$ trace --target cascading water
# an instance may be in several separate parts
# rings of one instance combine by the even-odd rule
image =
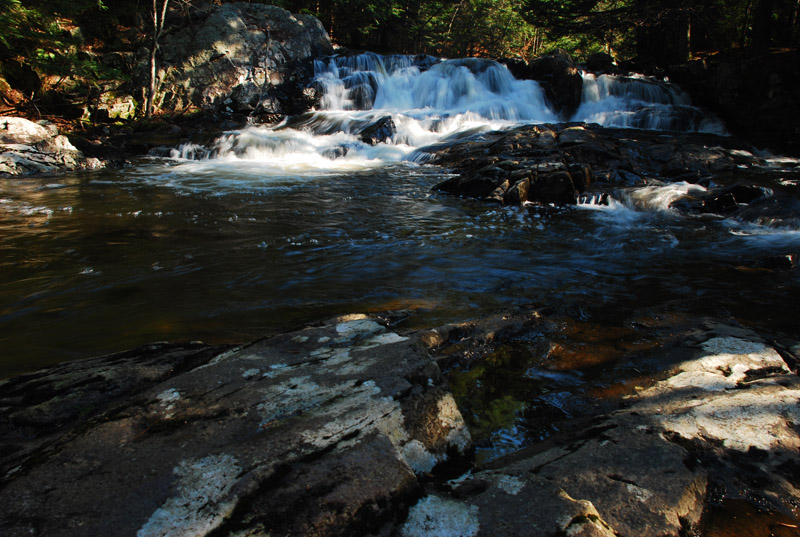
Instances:
[[[583,73],[582,103],[571,120],[592,123],[597,123],[603,126],[686,132],[705,132],[725,135],[726,131],[721,121],[701,109],[691,105],[691,101],[688,95],[677,87],[664,81],[638,75],[632,76],[596,75],[589,73]]]
[[[314,85],[322,94],[320,110],[307,113],[275,127],[257,126],[230,133],[220,138],[204,156],[222,160],[228,165],[235,161],[270,163],[268,167],[258,166],[259,176],[292,176],[361,169],[418,158],[417,149],[461,136],[487,130],[501,129],[525,123],[550,123],[558,121],[537,81],[515,79],[506,67],[490,60],[475,58],[444,60],[428,56],[384,55],[365,53],[352,56],[335,56],[316,60]],[[650,78],[584,74],[583,103],[572,120],[598,123],[605,126],[724,133],[721,123],[690,104],[687,96],[674,86]],[[201,154],[195,146],[173,151],[173,158],[192,159]]]
[[[505,67],[493,61],[480,59],[440,60],[426,56],[383,56],[368,53],[349,57],[336,56],[315,61],[315,85],[322,93],[321,110],[304,114],[276,127],[252,127],[225,135],[216,142],[208,154],[212,158],[227,160],[270,161],[271,167],[261,171],[267,174],[310,173],[326,170],[351,170],[410,159],[417,148],[434,143],[457,133],[502,128],[523,122],[541,123],[555,121],[556,117],[547,105],[543,92],[536,82],[515,79]],[[175,158],[196,156],[196,150],[183,148],[172,152]]]
[[[612,210],[625,210],[643,212],[669,212],[673,203],[688,195],[695,195],[704,193],[708,190],[702,186],[685,182],[669,183],[663,183],[654,180],[649,185],[635,188],[621,189],[601,195],[589,194],[581,197],[578,201],[578,206],[585,208],[608,208]]]

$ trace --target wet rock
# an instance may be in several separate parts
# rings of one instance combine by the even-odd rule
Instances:
[[[66,136],[58,134],[56,126],[45,122],[35,123],[23,118],[7,117],[0,120],[0,175],[45,175],[61,173],[67,171],[103,168],[104,164],[96,158],[87,157],[73,145]]]
[[[351,316],[233,349],[206,347],[146,349],[47,370],[0,384],[2,456],[0,463],[0,532],[8,536],[32,533],[43,535],[236,535],[295,534],[334,535],[379,532],[383,526],[398,524],[419,492],[418,476],[469,452],[471,440],[463,420],[436,367],[414,335],[402,336],[363,316]]]
[[[703,201],[702,206],[702,211],[717,214],[728,214],[733,212],[739,208],[735,198],[732,193],[728,192],[712,196]]]
[[[779,184],[787,184],[787,175],[795,172],[767,166],[762,158],[755,155],[748,144],[732,138],[705,134],[683,134],[678,137],[661,132],[606,128],[585,124],[524,126],[502,132],[486,133],[443,147],[439,146],[421,150],[431,152],[431,161],[454,170],[457,175],[436,186],[438,190],[462,196],[498,200],[506,204],[532,203],[566,205],[574,203],[589,188],[598,196],[607,187],[606,196],[613,187],[640,187],[654,181],[686,182],[708,186],[708,193],[679,203],[683,210],[738,215],[749,220],[785,218],[794,211],[793,206],[785,207],[786,201],[775,201],[773,189],[764,186],[767,174],[774,175]],[[516,186],[524,178],[529,182],[518,186],[527,188],[524,197]],[[766,204],[766,199],[783,208]],[[509,183],[498,192],[505,180]]]
[[[539,203],[564,205],[576,203],[578,192],[569,173],[565,171],[556,171],[548,173],[539,173],[531,186],[531,192],[528,199]]]
[[[371,145],[375,145],[379,143],[383,143],[392,138],[396,132],[396,126],[390,115],[379,119],[364,129],[359,134],[359,138],[365,143]]]
[[[745,204],[749,204],[759,200],[764,199],[772,195],[773,193],[770,189],[762,186],[740,184],[729,188],[727,191],[732,194],[737,203]]]
[[[743,206],[765,199],[773,194],[771,190],[765,187],[753,185],[738,184],[734,186],[725,188],[713,189],[703,200],[700,208],[701,212],[712,213],[724,215],[730,214],[738,210]]]
[[[613,71],[613,57],[606,53],[592,53],[586,59],[586,66],[590,71],[603,73]]]
[[[583,81],[571,57],[566,52],[557,52],[532,59],[524,69],[517,69],[518,78],[536,80],[540,84],[556,113],[564,119],[571,117],[579,107],[581,100]]]
[[[523,204],[529,200],[531,182],[529,177],[516,182],[508,191],[504,193],[502,202],[507,205],[519,205]]]
[[[476,175],[471,175],[467,177],[455,177],[437,185],[436,189],[445,192],[461,196],[484,199],[490,196],[496,189],[502,185],[502,181],[498,182],[496,178]]]
[[[585,165],[577,163],[569,165],[569,173],[576,192],[584,192],[591,184],[591,169]]]
[[[325,157],[332,160],[346,156],[350,148],[347,146],[339,146],[327,149],[321,154]]]
[[[697,532],[704,512],[721,501],[738,500],[752,502],[762,510],[788,514],[790,522],[800,496],[798,481],[787,474],[800,446],[800,435],[794,426],[800,416],[800,382],[778,353],[751,330],[725,324],[696,322],[680,335],[680,343],[668,352],[677,363],[662,381],[637,389],[622,408],[607,414],[596,414],[584,430],[567,429],[553,440],[500,459],[434,490],[429,487],[427,496],[411,510],[404,530],[413,535],[433,535],[442,530],[436,525],[447,519],[465,535],[597,535],[680,536]],[[464,355],[472,354],[481,346],[524,337],[530,331],[541,334],[545,321],[539,314],[527,317],[487,320],[453,328],[445,342],[438,339],[441,350],[447,348],[447,341],[459,340],[462,346],[478,345]]]

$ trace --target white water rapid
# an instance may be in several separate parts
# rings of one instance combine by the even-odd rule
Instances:
[[[315,86],[323,93],[320,110],[310,112],[273,127],[253,126],[223,135],[209,150],[189,145],[173,151],[172,156],[182,160],[196,172],[197,160],[235,166],[238,173],[252,173],[262,177],[295,177],[360,170],[393,162],[414,161],[418,148],[482,131],[508,128],[521,124],[559,122],[537,81],[515,79],[505,66],[490,60],[476,58],[443,60],[427,56],[382,55],[367,53],[353,56],[335,56],[315,61]],[[584,76],[583,103],[571,121],[593,122],[611,126],[672,130],[724,132],[720,124],[689,104],[688,98],[675,87],[653,79],[588,75]]]
[[[656,79],[639,75],[624,77],[603,74],[599,76],[589,73],[583,73],[583,88],[581,105],[571,120],[596,124],[611,127],[633,128],[687,132],[704,132],[725,135],[726,131],[721,121],[702,110],[692,105],[689,96],[678,87]]]

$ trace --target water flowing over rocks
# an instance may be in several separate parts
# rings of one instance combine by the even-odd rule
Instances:
[[[97,169],[103,167],[103,163],[96,158],[86,156],[73,145],[66,136],[59,134],[57,127],[45,121],[37,123],[18,117],[2,117],[0,121],[0,175],[46,175],[75,170]]]
[[[572,58],[565,52],[561,51],[534,58],[527,62],[519,60],[505,61],[506,65],[515,77],[522,80],[535,80],[541,85],[548,100],[561,118],[566,120],[572,117],[581,103],[583,80]]]
[[[666,133],[633,129],[613,129],[592,124],[525,125],[511,130],[477,134],[467,138],[422,149],[421,153],[430,155],[431,161],[453,171],[454,176],[436,186],[437,190],[456,195],[513,205],[526,203],[568,205],[580,202],[608,203],[608,195],[620,197],[621,191],[629,188],[674,183],[698,185],[695,190],[672,201],[669,206],[677,210],[739,217],[745,220],[794,222],[795,218],[793,200],[786,201],[775,195],[783,187],[793,188],[799,171],[794,160],[786,160],[787,168],[778,159],[760,155],[752,146],[735,138],[701,133]]]
[[[652,329],[663,337],[638,366],[658,373],[652,381],[637,378],[623,397],[598,398],[595,406],[571,416],[550,439],[464,471],[473,448],[471,434],[440,369],[470,371],[482,356],[512,342],[530,345],[541,336],[558,339],[565,329],[559,314],[535,310],[426,331],[394,331],[372,318],[356,314],[238,347],[155,345],[122,354],[65,364],[0,383],[2,457],[0,472],[0,529],[4,535],[332,535],[492,535],[679,536],[702,530],[705,513],[726,501],[747,501],[794,521],[800,500],[796,468],[800,437],[794,425],[800,420],[800,382],[783,357],[797,359],[783,348],[780,353],[756,333],[730,323],[711,320]]]
[[[164,64],[158,75],[162,84],[160,109],[170,112],[180,112],[195,108],[207,109],[250,116],[260,121],[274,121],[289,114],[298,114],[310,108],[319,97],[309,85],[313,76],[312,59],[333,52],[329,38],[319,20],[310,15],[292,14],[276,6],[252,3],[232,3],[219,6],[202,22],[165,37],[162,48]]]

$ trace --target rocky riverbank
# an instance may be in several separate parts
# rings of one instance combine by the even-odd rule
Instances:
[[[0,175],[48,175],[62,173],[66,171],[91,170],[104,167],[107,163],[93,156],[87,156],[72,144],[67,136],[60,134],[56,126],[45,121],[36,123],[26,119],[17,117],[2,117],[0,121]]]
[[[613,129],[591,124],[524,125],[513,130],[477,134],[462,140],[449,141],[422,150],[430,161],[452,170],[453,176],[436,187],[439,191],[506,205],[532,204],[536,206],[573,205],[579,202],[608,204],[610,198],[620,198],[624,191],[672,183],[696,185],[690,192],[671,201],[671,208],[697,214],[709,213],[775,225],[790,224],[797,219],[792,193],[800,180],[800,161],[761,153],[749,144],[736,138],[702,133],[669,133],[631,129]]]
[[[626,390],[611,390],[578,412],[579,397],[551,407],[562,412],[563,429],[543,441],[485,464],[473,463],[475,416],[463,414],[470,405],[452,394],[447,384],[458,371],[470,371],[510,343],[548,350],[536,369],[541,377],[586,373],[592,362],[558,362],[553,342],[564,335],[564,319],[548,311],[533,310],[430,331],[406,331],[392,326],[394,318],[346,317],[238,347],[156,345],[107,357],[65,364],[0,383],[2,458],[0,469],[0,527],[4,535],[396,535],[686,535],[696,531],[708,536],[707,525],[724,523],[724,507],[739,501],[755,507],[782,536],[795,524],[800,497],[797,464],[800,384],[794,372],[797,347],[777,349],[751,330],[717,320],[656,326],[641,319],[637,331],[662,338],[632,366],[645,375],[628,378]]]

